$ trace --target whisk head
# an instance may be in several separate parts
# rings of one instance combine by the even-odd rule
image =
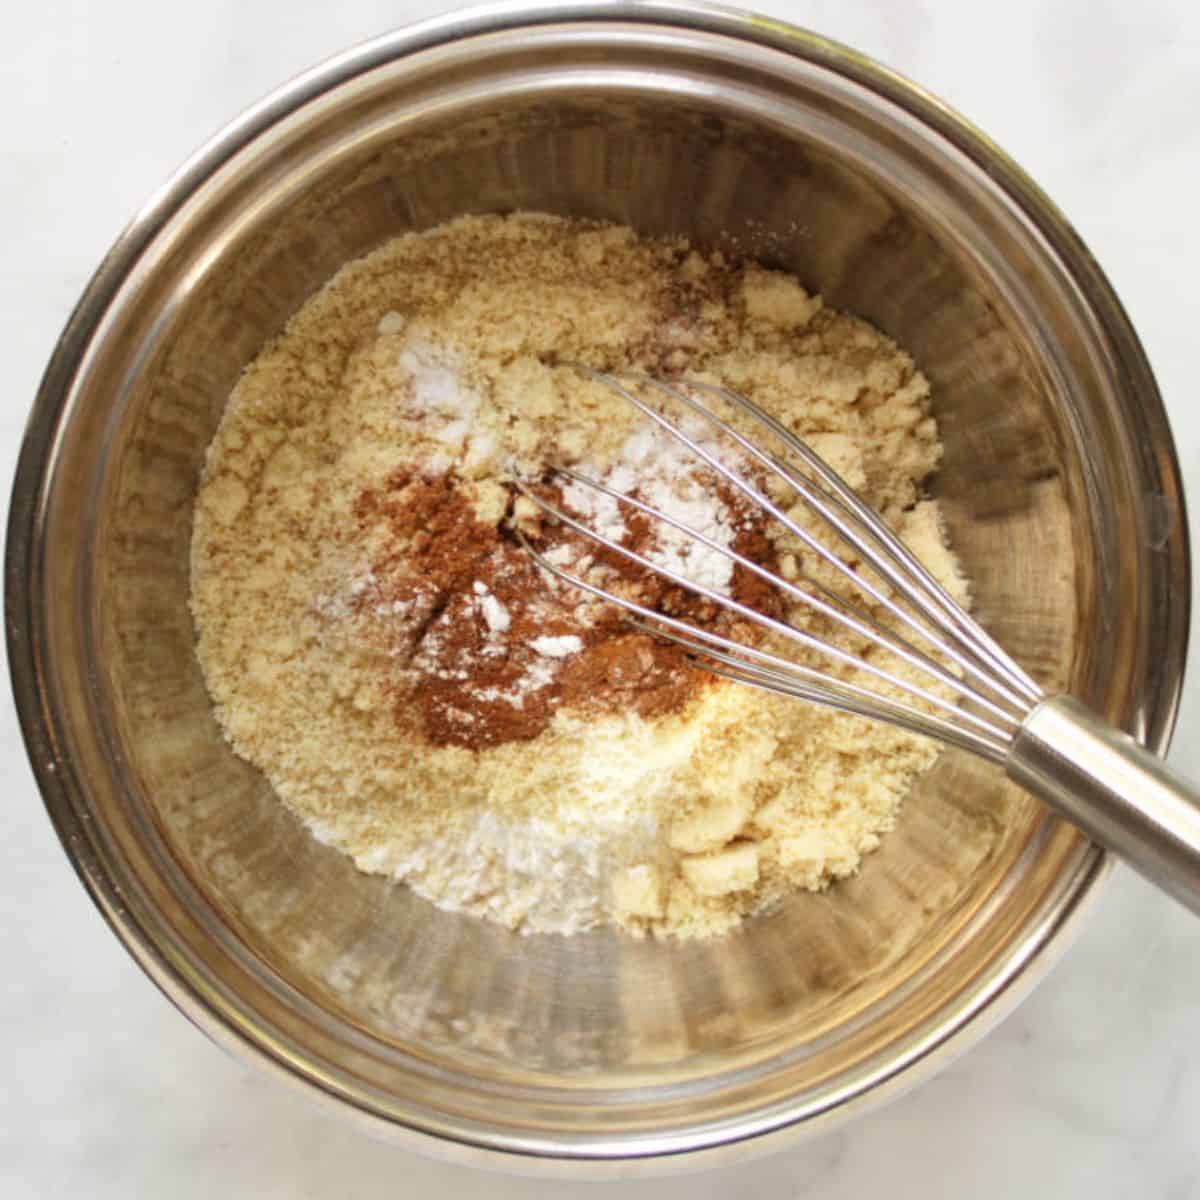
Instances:
[[[550,464],[540,482],[518,478],[517,486],[547,517],[651,574],[712,604],[731,618],[726,631],[684,618],[607,586],[605,580],[549,559],[518,528],[517,536],[539,565],[558,579],[625,610],[631,625],[680,646],[709,671],[743,683],[886,722],[1003,763],[1018,725],[1042,696],[1040,688],[948,593],[877,513],[810,446],[750,399],[722,386],[693,380],[674,382],[634,374],[615,376],[579,366],[571,368],[611,390],[687,452],[689,462],[716,487],[746,502],[801,549],[801,559],[823,569],[825,584],[804,569],[785,571],[763,564],[648,497],[636,478],[602,480],[571,466]],[[620,526],[600,528],[558,497],[579,487],[653,523],[673,541],[696,548],[708,562],[715,554],[762,584],[775,602],[751,604],[739,599],[717,579],[688,569],[689,555],[632,546]],[[846,650],[822,631],[843,630],[861,650]]]

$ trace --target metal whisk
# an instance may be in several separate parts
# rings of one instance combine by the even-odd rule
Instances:
[[[755,645],[649,607],[552,562],[518,534],[540,566],[568,584],[625,609],[633,625],[679,645],[710,671],[743,683],[882,721],[955,745],[1003,766],[1009,776],[1182,902],[1200,914],[1200,793],[1133,740],[1066,695],[1047,695],[946,591],[878,515],[815,451],[749,399],[725,388],[691,380],[675,384],[643,376],[613,376],[576,366],[582,374],[614,391],[688,451],[700,469],[775,520],[842,583],[837,590],[805,575],[787,578],[645,500],[566,466],[550,466],[551,477],[593,489],[623,507],[660,522],[768,583],[793,605],[801,605],[885,654],[883,662],[854,654],[779,616],[748,606],[723,590],[691,578],[591,527],[524,480],[517,485],[549,518],[732,614],[744,627],[757,626],[769,636]],[[776,492],[800,500],[832,537],[818,538],[767,493],[770,478]],[[788,646],[822,658],[834,670],[853,668],[859,683],[786,656]],[[719,403],[782,450],[770,451],[714,411],[712,401]],[[682,412],[683,420],[668,417],[666,407]],[[841,594],[851,584],[857,603]]]

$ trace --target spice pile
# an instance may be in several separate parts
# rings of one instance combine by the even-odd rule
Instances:
[[[931,745],[899,732],[720,681],[690,665],[677,648],[631,629],[612,608],[541,573],[514,537],[518,525],[551,561],[663,612],[743,637],[728,612],[539,517],[511,485],[513,470],[536,477],[548,461],[573,466],[664,510],[755,561],[794,575],[798,556],[741,497],[699,472],[685,450],[605,388],[560,363],[710,379],[746,392],[801,434],[893,522],[943,583],[964,595],[933,504],[918,493],[940,454],[925,382],[904,353],[860,320],[826,310],[789,277],[620,229],[521,215],[466,219],[393,242],[341,271],[254,361],[235,390],[209,453],[194,516],[192,602],[201,664],[221,723],[235,751],[260,767],[314,833],[352,855],[360,868],[401,878],[429,899],[531,931],[572,932],[612,920],[633,931],[698,936],[720,931],[796,887],[818,888],[851,871],[891,825],[910,780],[936,756]],[[546,479],[554,501],[612,539],[674,571],[761,609],[781,602],[756,576],[719,554],[583,485]]]

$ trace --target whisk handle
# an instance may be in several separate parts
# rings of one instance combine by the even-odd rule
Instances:
[[[1011,779],[1049,804],[1098,843],[1118,854],[1142,875],[1200,915],[1200,791],[1128,735],[1113,728],[1072,698],[1059,695],[1040,702],[1025,720],[1014,741],[1005,766]]]

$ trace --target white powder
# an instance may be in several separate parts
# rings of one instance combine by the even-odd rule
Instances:
[[[527,696],[548,686],[554,681],[559,667],[557,661],[533,660],[511,688],[504,689],[493,687],[474,689],[471,694],[477,701],[499,701],[516,708],[522,708]]]
[[[406,341],[397,358],[397,364],[407,377],[407,390],[397,398],[405,415],[416,420],[431,439],[445,446],[450,459],[434,456],[433,465],[443,470],[456,461],[467,467],[480,464],[493,457],[496,448],[494,436],[478,427],[478,414],[482,402],[479,394],[466,384],[461,377],[461,360],[451,351],[414,336]],[[389,332],[382,327],[391,313],[380,322],[380,332]]]
[[[563,792],[554,820],[535,817],[513,822],[487,809],[473,816],[464,827],[426,838],[418,849],[384,842],[356,858],[361,869],[387,874],[407,884],[439,906],[491,915],[524,933],[575,933],[612,919],[616,909],[610,881],[622,871],[664,866],[670,859],[655,813],[656,799],[671,792],[673,773],[695,756],[702,731],[686,726],[669,735],[625,714],[582,721],[566,716],[562,729],[586,733],[588,749],[577,762],[573,784]],[[335,828],[313,824],[317,836],[334,844],[340,842]]]
[[[494,595],[488,594],[482,598],[480,605],[485,620],[490,630],[500,633],[507,631],[511,624],[511,616],[503,605]]]
[[[617,542],[623,541],[627,533],[618,501],[602,492],[585,484],[573,480],[563,488],[562,496],[566,506],[586,522],[591,529],[602,536]]]
[[[450,910],[465,909],[494,917],[524,932],[576,933],[604,921],[610,914],[608,880],[626,865],[644,861],[646,845],[654,845],[658,837],[657,822],[644,817],[599,828],[593,818],[578,833],[567,834],[560,823],[535,820],[510,823],[485,810],[463,832],[431,837],[417,851],[398,854],[385,844],[358,859],[361,869],[388,874],[405,882],[439,906]]]
[[[647,426],[632,434],[620,448],[613,462],[603,470],[590,470],[584,462],[581,472],[624,494],[631,495],[710,539],[716,546],[731,547],[736,535],[734,518],[714,486],[714,477],[700,458],[678,440],[657,426]],[[726,555],[664,521],[654,521],[655,540],[644,555],[655,564],[698,585],[724,593],[730,590],[734,563]],[[620,502],[592,487],[572,480],[562,491],[564,503],[596,533],[620,543],[628,536]],[[700,440],[705,434],[694,427],[694,421],[683,426],[692,438]],[[738,466],[737,457],[724,448],[722,458],[728,465]]]
[[[554,658],[563,658],[578,652],[582,649],[582,640],[576,635],[563,635],[561,636],[543,636],[533,639],[530,644],[537,653],[545,657]]]

